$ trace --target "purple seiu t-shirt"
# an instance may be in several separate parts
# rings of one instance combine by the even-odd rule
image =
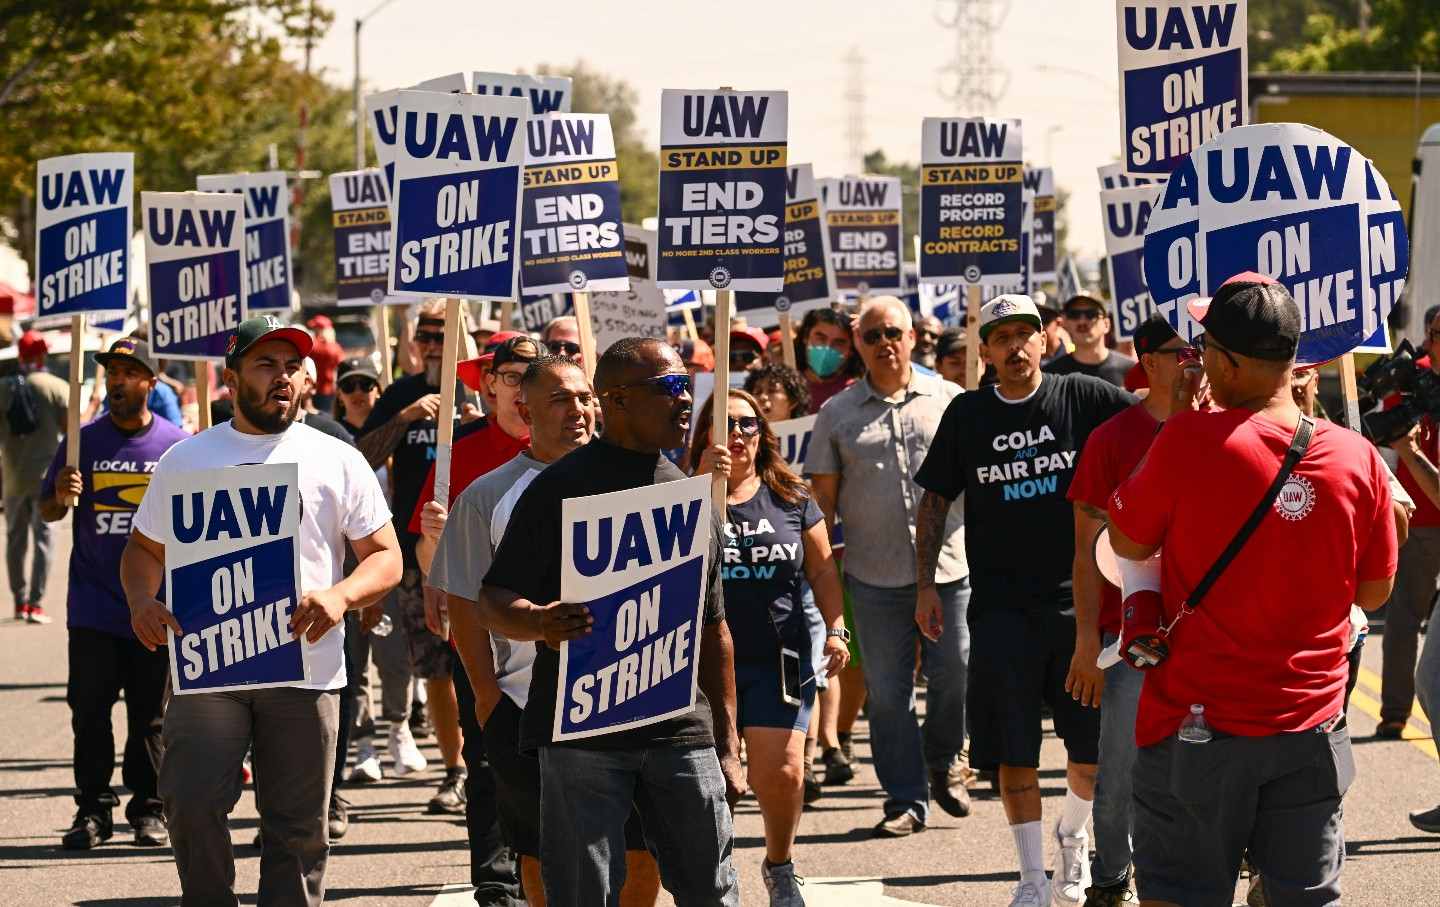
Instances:
[[[150,425],[131,437],[121,432],[107,415],[81,427],[80,467],[84,489],[73,512],[73,544],[68,575],[67,626],[91,629],[126,638],[134,638],[128,607],[120,580],[120,561],[131,530],[131,522],[160,456],[189,434],[163,418],[152,418]],[[41,495],[53,497],[56,477],[66,462],[66,443],[60,443],[43,482]]]

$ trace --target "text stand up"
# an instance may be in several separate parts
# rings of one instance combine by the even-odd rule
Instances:
[[[579,334],[579,340],[587,381],[592,383],[596,364],[595,338],[590,309],[588,292],[574,292],[573,297],[573,306]]]
[[[731,290],[716,290],[714,325],[715,380],[712,395],[712,417],[710,427],[710,442],[713,447],[728,444],[728,396],[730,365],[730,343],[732,296]],[[723,522],[727,502],[728,480],[724,475],[715,474],[712,480],[713,507],[717,508]]]
[[[965,333],[966,364],[964,377],[965,381],[964,387],[968,392],[977,389],[983,369],[979,354],[979,317],[982,294],[980,284],[970,284],[965,287],[966,298]]]
[[[80,413],[84,373],[84,343],[85,315],[72,315],[70,328],[71,338],[69,389],[66,436],[66,464],[73,468],[78,468],[80,456]],[[74,507],[78,500],[67,495],[62,502],[67,507]]]

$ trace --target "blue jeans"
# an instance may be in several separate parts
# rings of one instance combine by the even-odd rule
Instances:
[[[887,794],[884,813],[890,817],[908,811],[925,822],[929,803],[928,772],[948,769],[964,746],[966,727],[966,676],[969,651],[967,612],[971,592],[968,578],[937,586],[942,604],[944,630],[938,643],[923,638],[915,622],[916,586],[890,588],[874,587],[847,576],[846,584],[852,600],[867,689],[872,751],[878,777]],[[927,714],[923,729],[917,720],[914,690],[915,657],[917,641],[927,682]]]
[[[1097,886],[1115,883],[1124,878],[1132,859],[1132,770],[1136,758],[1135,723],[1144,674],[1122,662],[1105,669],[1101,710],[1100,753],[1093,807],[1093,819],[1096,853],[1092,863],[1092,878]],[[1115,634],[1104,633],[1101,646],[1108,646],[1116,640]]]
[[[713,747],[684,748],[660,745],[638,750],[597,750],[549,744],[540,748],[541,782],[540,862],[549,907],[617,907],[625,878],[625,824],[633,808],[639,809],[648,849],[655,855],[664,887],[680,907],[739,907],[738,879],[732,864],[733,830],[718,758]]]

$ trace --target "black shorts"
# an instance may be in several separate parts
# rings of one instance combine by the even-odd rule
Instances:
[[[1001,765],[1038,768],[1042,737],[1042,702],[1051,706],[1056,734],[1064,741],[1069,761],[1093,766],[1099,759],[1100,710],[1079,705],[1064,688],[1077,636],[1073,617],[1053,612],[993,606],[977,608],[972,604],[969,614],[970,646],[967,704],[971,733],[970,764],[977,769],[994,769]]]
[[[483,728],[486,755],[495,777],[497,809],[502,835],[511,849],[524,856],[539,859],[541,805],[540,801],[541,785],[540,765],[537,757],[522,753],[519,748],[520,724],[523,710],[506,695],[502,695]],[[647,850],[638,812],[632,811],[625,828],[626,847],[630,852]]]

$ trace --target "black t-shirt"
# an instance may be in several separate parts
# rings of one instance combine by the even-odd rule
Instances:
[[[413,513],[427,474],[435,458],[437,424],[435,420],[423,419],[409,422],[392,455],[391,474],[393,491],[392,512],[406,517],[394,521],[406,568],[418,568],[414,550],[419,537],[408,530],[408,515]],[[389,422],[405,408],[426,395],[439,392],[439,387],[428,384],[425,374],[421,373],[396,380],[379,397],[364,426],[357,435],[357,440]],[[455,426],[454,441],[483,426],[483,419]],[[462,397],[458,391],[456,397],[457,414]]]
[[[565,499],[615,492],[684,479],[686,475],[660,454],[645,454],[624,449],[598,438],[556,461],[535,477],[516,504],[484,583],[512,591],[537,604],[547,604],[560,599],[562,558],[562,504]],[[557,744],[594,749],[636,749],[657,745],[714,746],[711,711],[703,690],[697,690],[695,709],[688,714],[635,729]],[[558,651],[537,641],[528,700],[522,720],[521,747],[528,752],[551,743],[559,666]],[[706,588],[705,625],[715,624],[725,619],[725,609],[719,573],[721,528],[718,513],[714,513]]]
[[[996,387],[958,396],[948,406],[915,481],[925,488],[952,501],[964,494],[967,557],[973,591],[971,610],[999,607],[1065,610],[1072,606],[1071,576],[1074,552],[1073,508],[1066,496],[1084,443],[1094,429],[1136,401],[1133,395],[1090,376],[1045,374],[1034,394],[1022,401],[1006,401]]]
[[[301,421],[308,426],[340,440],[350,446],[354,446],[355,433],[330,416],[320,412],[306,413]]]
[[[1101,379],[1117,387],[1123,388],[1126,376],[1132,367],[1136,364],[1135,360],[1111,350],[1104,361],[1095,365],[1079,362],[1072,353],[1059,356],[1044,364],[1041,368],[1048,373],[1058,375],[1081,374]]]
[[[824,518],[811,497],[797,503],[788,503],[763,483],[753,497],[744,503],[727,507],[723,573],[727,618],[733,641],[736,661],[758,662],[774,667],[780,645],[798,650],[803,665],[810,661],[810,638],[802,605],[804,580],[804,532]]]

